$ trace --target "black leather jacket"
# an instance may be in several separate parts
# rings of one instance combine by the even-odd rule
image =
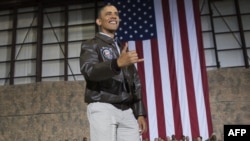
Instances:
[[[93,39],[83,42],[81,47],[80,60],[80,65],[81,73],[83,74],[86,81],[87,82],[85,96],[85,102],[89,103],[94,102],[102,102],[114,104],[119,103],[117,104],[124,103],[130,103],[133,110],[135,116],[143,115],[145,116],[146,114],[142,100],[141,89],[141,85],[138,73],[134,65],[131,65],[127,67],[121,68],[117,67],[117,59],[119,55],[116,47],[113,41],[113,39],[103,34],[97,33]],[[122,48],[119,49],[122,50]]]

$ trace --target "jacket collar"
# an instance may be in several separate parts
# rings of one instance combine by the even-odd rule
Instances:
[[[98,33],[96,34],[96,38],[97,38],[109,44],[110,44],[114,43],[114,39],[103,33]]]

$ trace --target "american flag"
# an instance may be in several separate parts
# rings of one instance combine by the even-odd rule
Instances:
[[[121,20],[120,25],[120,26],[117,32],[117,36],[120,41],[139,40],[143,40],[150,39],[156,37],[156,31],[155,16],[154,11],[153,2],[154,1],[150,0],[149,1],[145,0],[143,2],[139,0],[118,0],[114,1],[110,1],[114,3],[119,10],[119,15]]]
[[[148,120],[149,131],[142,138],[147,138],[151,141],[158,137],[165,138],[174,134],[176,135],[177,139],[181,139],[182,135],[189,136],[191,139],[200,136],[204,139],[209,138],[213,131],[211,118],[208,87],[205,61],[203,48],[199,10],[199,4],[197,0],[110,0],[105,1],[119,7],[128,7],[121,10],[120,16],[123,23],[130,20],[125,18],[133,17],[133,22],[139,22],[138,16],[135,17],[131,11],[142,10],[136,12],[137,14],[146,12],[149,15],[155,15],[142,17],[147,19],[142,19],[152,24],[144,24],[140,33],[135,33],[139,27],[132,24],[127,25],[121,24],[121,29],[117,35],[128,41],[130,50],[137,50],[140,57],[145,59],[143,63],[138,63],[137,67],[142,81],[144,101],[148,113],[147,122]],[[146,33],[142,30],[147,30],[154,26],[156,30]],[[132,26],[132,30],[126,30],[128,26]],[[142,33],[143,38],[136,38]],[[151,33],[156,33],[156,35],[151,37]],[[120,33],[126,31],[126,33]],[[129,37],[125,36],[132,35]]]

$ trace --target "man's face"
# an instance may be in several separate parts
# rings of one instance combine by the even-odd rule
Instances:
[[[100,27],[102,32],[109,34],[112,33],[112,34],[118,29],[119,25],[119,21],[120,21],[118,13],[118,9],[117,11],[116,7],[112,6],[107,6],[101,11],[100,16],[96,21],[96,22]]]

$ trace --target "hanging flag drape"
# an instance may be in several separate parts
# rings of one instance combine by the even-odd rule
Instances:
[[[119,15],[121,19],[120,29],[117,34],[118,38],[123,41],[128,41],[130,50],[136,50],[141,58],[144,58],[144,62],[136,64],[138,70],[142,81],[144,100],[148,114],[147,121],[148,121],[149,131],[142,138],[147,138],[151,141],[158,137],[165,138],[174,134],[179,140],[183,136],[190,136],[190,139],[200,136],[206,140],[212,133],[212,126],[210,108],[208,89],[206,70],[203,48],[199,10],[199,5],[197,0],[106,0],[105,2],[115,5],[120,11]]]

